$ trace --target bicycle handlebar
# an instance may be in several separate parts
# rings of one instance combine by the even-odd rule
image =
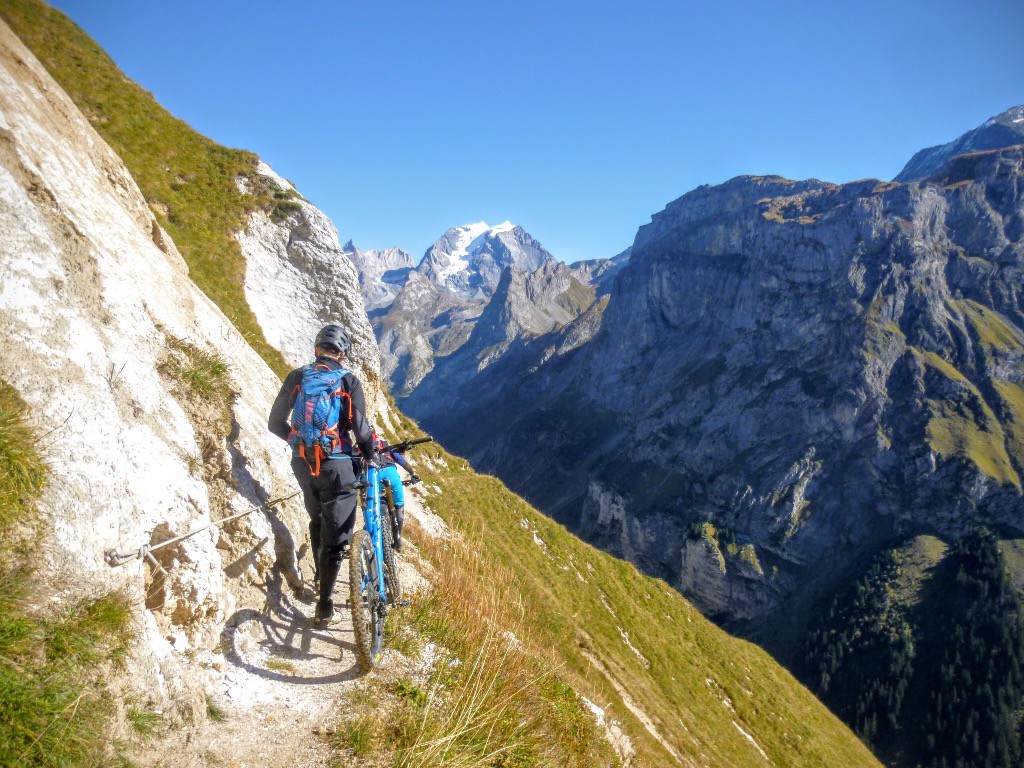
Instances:
[[[394,451],[399,453],[403,453],[413,446],[434,441],[432,436],[428,436],[423,438],[407,439],[395,444],[385,446],[378,450],[383,453]]]

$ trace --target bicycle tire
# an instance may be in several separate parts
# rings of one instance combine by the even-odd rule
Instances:
[[[402,599],[402,593],[396,556],[393,544],[393,530],[391,513],[389,509],[382,507],[381,522],[384,559],[385,590],[389,604],[393,605]]]
[[[383,613],[379,605],[380,599],[374,583],[376,568],[374,548],[368,532],[363,530],[354,535],[350,552],[350,605],[352,616],[356,654],[361,670],[365,672],[378,665],[383,657]]]

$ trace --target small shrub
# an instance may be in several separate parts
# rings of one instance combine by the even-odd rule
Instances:
[[[225,712],[214,700],[207,698],[206,701],[206,711],[208,719],[215,722],[222,722],[226,720],[227,716]]]
[[[41,491],[46,479],[47,467],[39,452],[37,439],[25,421],[27,407],[13,387],[0,380],[0,542],[4,539],[6,530],[16,521],[26,519],[33,498]]]
[[[401,678],[392,684],[392,693],[402,699],[410,702],[414,704],[419,704],[425,702],[426,696],[420,688],[406,678]]]
[[[130,726],[136,733],[142,736],[151,736],[157,733],[163,727],[164,719],[160,714],[138,709],[132,708],[128,710],[127,717]]]

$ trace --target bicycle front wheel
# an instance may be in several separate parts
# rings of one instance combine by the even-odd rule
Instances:
[[[350,602],[357,659],[361,668],[364,672],[380,664],[383,654],[384,607],[381,603],[377,586],[377,569],[374,548],[368,532],[363,530],[354,535],[350,552]]]
[[[402,594],[396,557],[393,541],[392,515],[390,511],[382,507],[381,524],[384,561],[385,590],[389,604],[393,605],[401,600]]]

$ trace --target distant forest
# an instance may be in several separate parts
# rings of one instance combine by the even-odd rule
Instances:
[[[918,580],[906,578],[907,549],[897,547],[877,556],[860,579],[849,589],[836,596],[808,640],[803,677],[810,687],[865,740],[887,764],[896,768],[1018,768],[1021,764],[1021,719],[1024,702],[1024,612],[995,537],[985,529],[953,543],[944,556]]]

